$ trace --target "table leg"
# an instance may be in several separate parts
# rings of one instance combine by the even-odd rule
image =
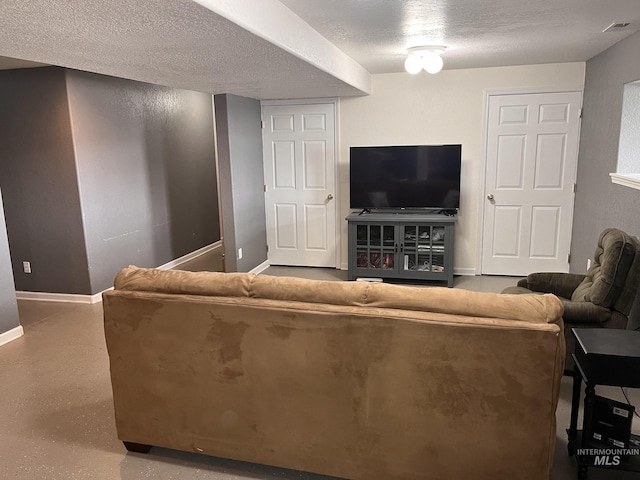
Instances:
[[[573,456],[575,452],[575,442],[577,438],[577,429],[579,408],[581,384],[581,377],[576,368],[573,373],[573,385],[572,400],[570,421],[570,425],[568,431],[568,452],[570,456]]]
[[[589,442],[591,441],[592,429],[592,413],[595,397],[595,390],[594,386],[587,384],[585,392],[584,408],[583,427],[582,448],[588,448]]]
[[[579,466],[578,469],[578,477],[577,475],[578,480],[587,480],[588,478],[588,470],[586,466]]]
[[[592,422],[592,415],[595,393],[595,387],[587,383],[586,386],[584,404],[583,429],[581,447],[584,448],[588,448],[592,433],[591,434]],[[588,474],[588,466],[578,464],[578,480],[587,480]],[[579,456],[578,459],[580,461]]]

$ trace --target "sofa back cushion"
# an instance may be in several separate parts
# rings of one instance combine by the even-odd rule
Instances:
[[[235,273],[165,271],[129,266],[116,275],[115,290],[142,291],[159,293],[253,298],[357,307],[363,306],[381,308],[421,311],[489,318],[511,319],[537,323],[558,323],[564,310],[561,303],[554,295],[502,295],[495,293],[485,293],[440,287],[426,288],[363,282],[343,282],[308,280],[299,278]]]
[[[575,302],[586,301],[605,308],[612,308],[620,298],[627,284],[630,271],[635,272],[636,268],[632,269],[634,262],[640,262],[640,255],[638,255],[639,245],[637,239],[618,229],[610,228],[603,231],[600,235],[594,257],[594,263],[588,271],[584,280],[576,289],[573,294],[571,300]]]

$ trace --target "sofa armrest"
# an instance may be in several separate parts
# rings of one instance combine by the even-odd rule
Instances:
[[[544,272],[540,273],[533,273],[518,282],[518,286],[522,286],[535,292],[550,293],[563,298],[570,299],[574,291],[577,287],[584,279],[586,275],[552,272]]]
[[[564,310],[563,317],[564,324],[601,324],[609,321],[612,316],[612,311],[604,307],[599,306],[589,302],[581,302],[563,301]]]

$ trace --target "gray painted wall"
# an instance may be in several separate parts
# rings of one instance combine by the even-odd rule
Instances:
[[[110,287],[118,270],[130,264],[147,267],[155,267],[220,240],[216,176],[212,98],[210,94],[174,89],[67,69],[66,74],[90,276],[91,294]]]
[[[231,173],[230,147],[229,126],[227,110],[227,95],[220,94],[214,96],[215,114],[215,127],[216,131],[219,192],[220,207],[225,260],[224,266],[226,272],[237,272],[238,265],[236,253],[235,224],[235,217],[233,199],[233,189]]]
[[[637,53],[640,49],[640,32],[620,42],[587,62],[579,159],[578,163],[577,188],[572,241],[571,272],[585,273],[587,259],[593,257],[599,232],[608,227],[616,227],[635,235],[640,235],[640,224],[637,219],[640,208],[640,191],[612,183],[608,174],[616,171],[622,110],[623,84],[640,79],[640,64]],[[632,325],[639,325],[637,302],[632,317]]]
[[[63,68],[42,68],[4,71],[0,72],[0,182],[4,197],[5,215],[16,289],[30,291],[89,294],[89,280],[75,164],[64,72]],[[24,274],[22,261],[31,261],[32,274]]]
[[[227,271],[247,272],[259,265],[267,260],[266,218],[265,214],[263,162],[260,101],[228,94],[215,96],[216,128],[218,145],[221,204],[225,250],[225,265]],[[243,259],[237,259],[239,247],[243,249]]]
[[[118,270],[127,264],[155,267],[220,240],[215,159],[212,96],[203,93],[173,89],[76,71],[51,67],[0,72],[0,186],[4,193],[6,222],[16,288],[20,290],[57,293],[94,294],[110,287]],[[22,261],[31,261],[32,274],[23,274]]]
[[[12,268],[11,263],[8,241],[5,226],[5,219],[1,191],[0,194],[0,335],[19,326],[19,321]]]

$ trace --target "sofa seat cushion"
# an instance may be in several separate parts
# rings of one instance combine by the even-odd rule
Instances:
[[[513,286],[505,288],[501,293],[504,294],[535,294],[536,292],[525,287],[524,287],[519,281],[518,286]],[[523,283],[526,284],[526,278]]]
[[[593,266],[588,271],[585,278],[573,293],[571,300],[575,302],[588,302],[606,308],[611,308],[619,297],[624,288],[628,273],[633,263],[636,253],[636,245],[631,237],[617,229],[606,229],[601,235],[596,249]]]

